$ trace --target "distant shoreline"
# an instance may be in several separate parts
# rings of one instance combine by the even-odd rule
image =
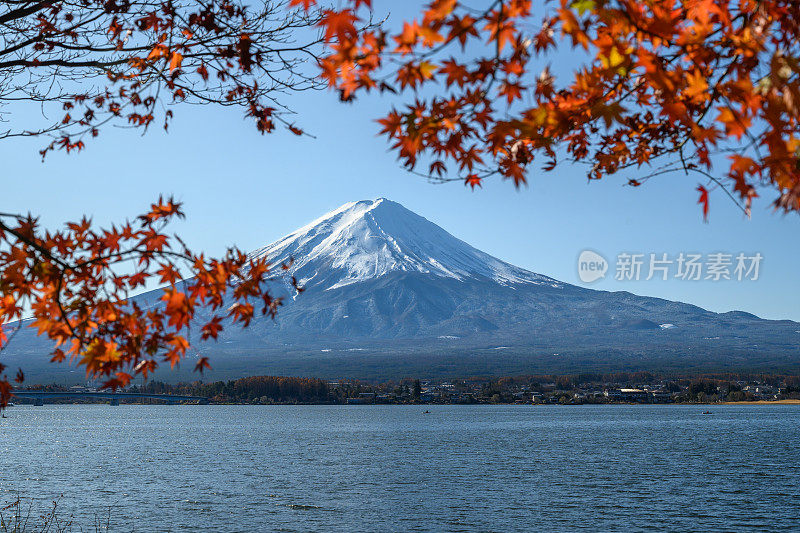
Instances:
[[[278,402],[262,404],[258,403],[236,402],[211,402],[203,405],[218,406],[259,406],[263,407],[286,406],[340,406],[347,407],[384,406],[424,407],[441,406],[484,406],[488,407],[497,406],[556,407],[612,406],[693,406],[697,407],[706,406],[765,405],[800,405],[800,399],[782,399],[780,400],[765,400],[722,402],[670,402],[662,403],[628,402],[586,403],[582,404],[534,403],[488,403],[484,402],[466,403],[364,403],[355,404],[323,402]],[[49,402],[45,405],[107,405],[108,402]],[[170,405],[165,403],[122,402],[118,405],[133,406],[161,406]],[[15,407],[34,405],[31,401],[10,404]],[[172,405],[198,405],[193,403],[173,403]]]
[[[780,400],[759,400],[749,401],[727,402],[720,402],[717,404],[730,405],[758,405],[781,404],[800,404],[800,399],[782,399]],[[713,404],[707,404],[710,405],[715,405]]]

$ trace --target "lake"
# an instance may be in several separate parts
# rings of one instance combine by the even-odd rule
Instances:
[[[86,527],[110,511],[112,531],[407,531],[652,530],[720,530],[797,531],[800,527],[800,405],[682,406],[172,406],[45,405],[11,407],[0,423],[0,503],[12,501],[18,493],[40,512],[56,497],[63,515]]]

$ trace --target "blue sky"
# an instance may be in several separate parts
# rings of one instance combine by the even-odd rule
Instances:
[[[177,106],[169,135],[156,128],[145,136],[130,130],[108,128],[80,154],[52,154],[42,164],[38,152],[43,140],[6,140],[0,143],[3,177],[0,211],[29,211],[41,215],[45,225],[54,227],[88,213],[100,224],[140,214],[159,194],[174,195],[185,203],[187,220],[173,227],[194,247],[214,254],[233,244],[249,250],[272,241],[347,201],[384,197],[395,200],[480,249],[519,266],[578,285],[577,254],[588,248],[601,253],[612,262],[610,275],[590,287],[608,290],[623,290],[693,303],[715,311],[746,310],[767,318],[800,318],[798,267],[800,256],[796,243],[800,217],[772,213],[770,195],[755,204],[750,221],[719,191],[712,195],[710,221],[704,224],[697,202],[697,178],[678,174],[657,177],[638,189],[623,186],[625,179],[613,177],[588,184],[583,168],[564,163],[548,174],[534,168],[528,175],[529,186],[516,191],[510,183],[491,182],[473,192],[458,183],[434,185],[401,169],[374,122],[390,105],[379,97],[363,98],[351,105],[341,104],[334,93],[318,92],[283,99],[298,112],[297,123],[317,138],[300,138],[284,132],[262,137],[238,110]],[[615,256],[622,251],[645,253],[761,253],[763,257],[759,281],[615,281],[613,272]],[[6,108],[6,120],[22,120],[25,114]]]

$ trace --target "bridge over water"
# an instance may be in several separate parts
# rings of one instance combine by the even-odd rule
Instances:
[[[202,405],[210,403],[207,397],[193,396],[159,394],[100,391],[65,391],[61,392],[53,391],[13,391],[14,396],[20,399],[33,399],[35,407],[43,405],[45,399],[68,399],[72,398],[79,399],[96,398],[109,400],[111,405],[119,405],[119,401],[123,399],[152,399],[166,401],[170,403],[187,402],[195,402]]]

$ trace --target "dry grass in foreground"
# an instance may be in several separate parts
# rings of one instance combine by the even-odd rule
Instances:
[[[21,497],[17,495],[14,501],[0,508],[0,533],[67,533],[88,531],[75,525],[72,516],[65,517],[59,506],[59,500],[53,500],[45,512],[34,511],[34,502],[24,503]],[[105,520],[101,520],[99,516],[95,516],[94,522],[88,530],[97,533],[110,530],[110,510]]]

